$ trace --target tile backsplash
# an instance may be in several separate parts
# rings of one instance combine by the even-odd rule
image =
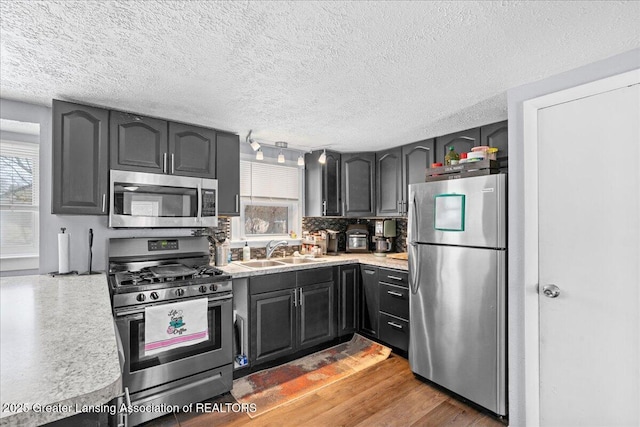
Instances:
[[[380,218],[353,218],[331,217],[303,217],[302,224],[302,231],[312,232],[329,229],[339,232],[338,237],[338,251],[346,251],[346,239],[345,232],[349,224],[366,224],[369,230],[370,236],[374,235],[375,220]],[[406,252],[407,223],[407,219],[403,217],[394,218],[397,225],[397,236],[395,240],[395,247],[392,252]],[[370,241],[370,250],[374,249]]]

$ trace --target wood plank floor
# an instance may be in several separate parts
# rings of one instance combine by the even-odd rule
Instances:
[[[251,426],[355,426],[363,427],[384,426],[504,426],[500,422],[474,409],[415,378],[410,369],[406,359],[393,354],[390,358],[378,364],[319,390],[314,393],[252,419],[246,413],[236,412],[192,413],[171,414],[145,424],[145,427],[176,427],[223,426],[228,427]],[[236,403],[235,399],[228,393],[210,401],[224,408],[226,403]]]

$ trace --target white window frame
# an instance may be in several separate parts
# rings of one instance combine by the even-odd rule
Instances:
[[[0,149],[4,153],[8,145],[19,146],[24,147],[25,157],[32,157],[33,161],[33,202],[31,205],[11,204],[0,204],[0,216],[5,212],[33,212],[33,241],[31,245],[22,247],[15,247],[10,251],[0,246],[0,271],[10,271],[36,269],[39,267],[39,211],[40,199],[39,201],[40,184],[39,180],[40,176],[40,147],[37,143],[7,139],[2,139],[0,142]]]
[[[250,196],[244,195],[240,195],[240,215],[231,219],[232,243],[242,242],[243,246],[245,241],[252,245],[259,245],[275,239],[280,240],[284,239],[294,243],[300,239],[296,238],[292,238],[289,233],[283,234],[272,234],[246,235],[244,226],[245,216],[245,206],[253,204],[267,206],[285,206],[289,208],[288,229],[295,232],[297,236],[301,235],[303,210],[304,169],[299,167],[296,162],[287,161],[283,164],[278,163],[273,159],[266,158],[261,161],[255,160],[253,157],[242,155],[240,160],[244,162],[254,163],[271,164],[277,166],[284,166],[297,169],[298,189],[298,195],[297,199],[274,198],[251,194]]]

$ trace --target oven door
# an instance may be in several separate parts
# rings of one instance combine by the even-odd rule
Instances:
[[[146,357],[144,352],[145,340],[145,328],[144,307],[139,307],[134,310],[116,311],[116,323],[124,348],[123,384],[132,393],[164,384],[211,369],[232,363],[232,295],[210,298],[208,306],[209,340],[189,346],[174,349]]]
[[[113,170],[110,174],[110,197],[109,226],[114,228],[123,227],[208,227],[217,225],[217,181],[213,180],[191,177]]]

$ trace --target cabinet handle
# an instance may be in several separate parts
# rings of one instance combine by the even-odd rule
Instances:
[[[294,307],[297,307],[298,305],[298,296],[297,289],[294,289],[294,299],[293,303]]]
[[[386,292],[390,295],[397,297],[403,297],[405,296],[401,293],[395,291],[391,291],[389,290]]]
[[[175,160],[174,153],[171,153],[171,174],[174,174],[175,172]]]
[[[106,210],[106,193],[103,193],[102,198],[102,212],[105,212]]]
[[[397,329],[403,330],[403,326],[394,322],[387,322],[388,325]]]
[[[326,208],[326,200],[323,200],[322,204],[323,208],[323,216],[326,216],[327,209]]]
[[[395,280],[403,281],[403,278],[396,276],[388,276],[390,275],[386,276],[390,279]]]
[[[167,152],[163,153],[163,173],[167,173]]]
[[[365,270],[363,271],[367,274],[375,274],[375,271],[373,270]]]
[[[301,307],[303,304],[303,295],[302,288],[300,288],[299,291],[300,291],[299,304]]]
[[[239,213],[240,207],[239,194],[236,194],[235,197],[235,205],[236,207],[235,212],[238,213]]]

